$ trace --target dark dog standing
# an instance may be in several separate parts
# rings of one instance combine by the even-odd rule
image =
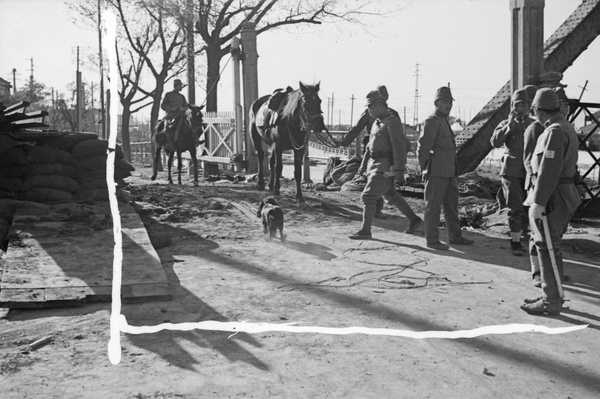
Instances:
[[[279,231],[280,239],[283,243],[285,241],[285,237],[283,233],[283,227],[284,223],[283,214],[283,210],[278,205],[274,198],[268,197],[261,200],[258,207],[257,216],[262,219],[263,228],[263,232],[268,235],[268,239],[270,240],[275,237],[277,229]]]

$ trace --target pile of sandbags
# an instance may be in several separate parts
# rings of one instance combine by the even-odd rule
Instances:
[[[100,140],[88,140],[77,143],[72,149],[71,154],[77,162],[82,172],[77,179],[81,189],[76,197],[80,199],[90,198],[96,200],[108,200],[108,194],[106,178],[106,167],[108,143],[106,140]],[[135,170],[133,166],[124,159],[124,155],[120,146],[116,146],[114,180],[119,185],[125,185],[124,179],[132,174],[130,173]]]
[[[95,134],[70,134],[39,138],[34,141],[23,141],[13,140],[8,134],[0,133],[0,198],[8,198],[42,202],[61,202],[75,200],[108,200],[108,193],[106,179],[106,165],[108,142],[97,138]],[[121,148],[117,145],[114,179],[119,184],[124,184],[123,179],[129,176],[134,169],[124,158]]]

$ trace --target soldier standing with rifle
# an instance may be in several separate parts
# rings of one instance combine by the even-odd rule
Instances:
[[[545,128],[537,142],[531,158],[532,182],[525,205],[529,207],[529,220],[531,231],[539,257],[543,295],[538,298],[526,300],[521,309],[531,314],[559,315],[564,301],[564,295],[562,290],[563,268],[562,254],[560,250],[560,241],[574,213],[582,201],[574,183],[578,157],[578,139],[574,128],[560,112],[558,96],[554,90],[545,88],[537,91],[532,105],[536,118]]]

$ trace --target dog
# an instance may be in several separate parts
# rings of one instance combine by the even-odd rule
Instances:
[[[257,212],[257,217],[262,219],[263,231],[264,234],[268,234],[268,240],[270,240],[276,236],[277,229],[279,232],[281,242],[285,242],[285,237],[283,233],[284,220],[283,211],[278,205],[276,201],[273,197],[268,197],[261,200]]]

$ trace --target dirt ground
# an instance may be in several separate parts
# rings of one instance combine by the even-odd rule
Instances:
[[[164,172],[155,183],[149,180],[149,169],[137,169],[127,189],[150,235],[168,235],[172,243],[157,250],[172,290],[172,301],[124,304],[122,311],[130,325],[142,326],[210,320],[329,327],[363,327],[416,331],[455,331],[495,325],[528,324],[551,327],[589,326],[579,331],[553,335],[532,332],[453,339],[421,339],[365,334],[336,335],[309,333],[269,332],[256,334],[203,331],[163,331],[152,334],[121,334],[122,358],[119,364],[111,365],[108,354],[110,303],[92,303],[80,308],[12,309],[0,321],[0,398],[12,398],[332,398],[600,398],[600,373],[597,360],[600,335],[600,221],[580,218],[571,225],[564,241],[566,273],[571,279],[565,285],[568,306],[559,317],[533,317],[518,309],[523,299],[540,294],[531,284],[527,258],[510,254],[506,223],[490,217],[487,229],[465,229],[465,236],[476,241],[474,245],[440,253],[426,249],[422,234],[410,235],[403,233],[409,222],[397,211],[386,206],[387,220],[376,220],[371,241],[352,241],[346,237],[360,228],[360,192],[316,191],[311,184],[304,189],[307,205],[303,210],[295,204],[293,183],[285,182],[279,203],[284,208],[287,243],[266,241],[255,213],[257,202],[268,193],[256,191],[253,183],[221,181],[192,184],[187,177],[184,186],[168,185]],[[53,340],[35,351],[23,353],[28,344],[48,335]],[[462,198],[461,205],[490,205],[490,201]],[[409,197],[410,204],[422,216],[423,200]]]

